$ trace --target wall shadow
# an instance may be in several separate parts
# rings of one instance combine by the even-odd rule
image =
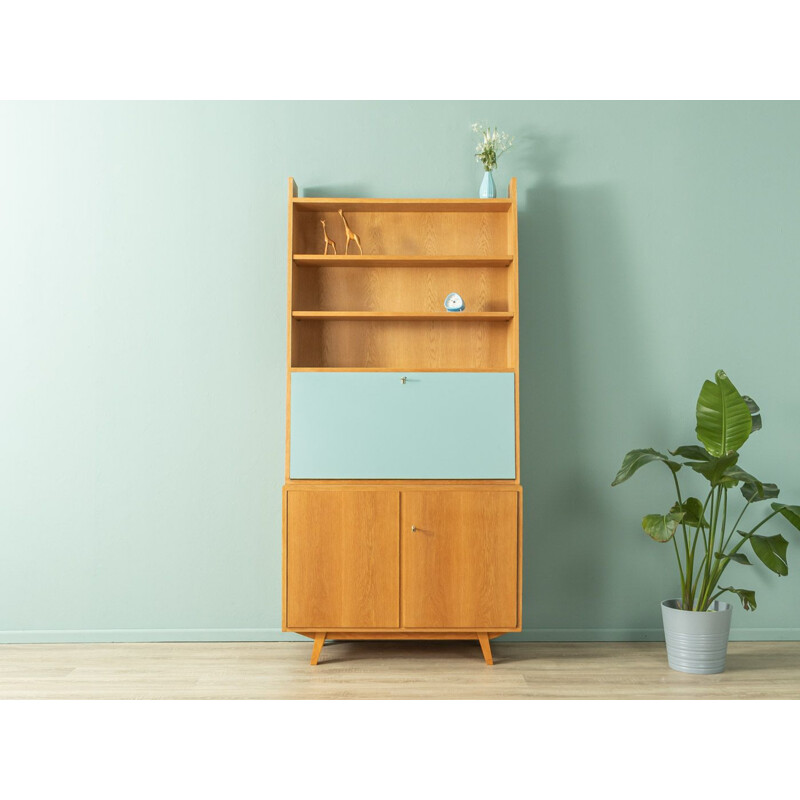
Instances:
[[[655,573],[663,572],[664,554],[636,528],[638,521],[611,492],[610,483],[626,451],[645,444],[626,441],[631,434],[624,429],[625,409],[619,407],[618,396],[630,386],[631,376],[646,376],[648,356],[637,337],[637,305],[629,278],[634,268],[626,241],[621,211],[613,186],[602,184],[564,185],[558,177],[570,143],[563,139],[527,135],[525,152],[539,179],[520,199],[519,218],[520,281],[520,392],[521,478],[525,493],[523,604],[523,629],[606,629],[620,631],[660,626],[656,598],[651,609],[625,599],[649,595],[654,580],[647,562],[633,572],[629,566],[643,553],[645,562],[655,559]],[[648,388],[637,386],[637,402],[648,402]]]
[[[312,198],[316,197],[323,198],[358,198],[371,196],[371,192],[367,185],[362,183],[337,183],[320,186],[311,186],[303,187],[300,191],[300,196]]]

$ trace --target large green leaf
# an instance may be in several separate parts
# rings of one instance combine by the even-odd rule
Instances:
[[[760,408],[753,399],[746,395],[742,395],[742,398],[747,405],[750,413],[752,422],[752,432],[756,432],[762,428],[762,422],[760,414]]]
[[[725,469],[724,476],[732,480],[736,483],[741,482],[747,485],[751,485],[760,498],[763,498],[764,489],[762,482],[741,468],[737,464]]]
[[[737,589],[733,587],[718,587],[722,591],[729,591],[738,595],[742,603],[744,610],[756,610],[757,607],[754,590],[747,590]]]
[[[751,535],[749,538],[755,555],[771,570],[780,576],[784,576],[788,575],[788,564],[786,556],[788,541],[779,534],[768,537],[757,535]]]
[[[674,535],[683,514],[670,511],[667,515],[654,514],[648,515],[643,518],[642,523],[643,530],[652,538],[656,541],[663,543],[669,541]]]
[[[800,506],[788,505],[780,503],[772,503],[771,506],[773,510],[778,511],[796,528],[800,531]]]
[[[761,492],[759,493],[757,486],[748,482],[744,482],[740,489],[743,496],[750,502],[757,502],[766,499],[773,499],[779,496],[779,487],[773,483],[765,483],[761,484]]]
[[[727,554],[721,552],[717,552],[713,555],[720,559],[729,559],[737,563],[744,565],[753,565],[749,560],[745,554],[739,552]]]
[[[727,455],[701,462],[687,462],[687,466],[691,467],[695,471],[703,475],[714,486],[721,485],[728,488],[732,487],[736,485],[736,479],[727,476],[726,472],[735,465],[738,459],[738,453],[734,452]]]
[[[665,463],[675,473],[683,466],[677,462],[671,460],[665,455],[653,449],[635,449],[626,454],[621,467],[611,485],[615,486],[623,482],[629,478],[643,466],[654,461],[660,461]]]
[[[689,460],[698,461],[708,461],[713,457],[702,447],[698,445],[685,445],[679,447],[675,450],[668,451],[673,455],[681,457]]]
[[[699,499],[693,497],[689,497],[684,501],[682,505],[676,502],[669,511],[674,514],[683,513],[682,522],[691,527],[697,528],[701,524],[707,528],[709,527],[709,523],[703,516],[703,505]]]
[[[715,373],[715,383],[705,380],[698,399],[696,409],[697,426],[696,431],[698,439],[712,456],[720,457],[738,450],[747,440],[752,430],[752,417],[747,404],[722,369]]]

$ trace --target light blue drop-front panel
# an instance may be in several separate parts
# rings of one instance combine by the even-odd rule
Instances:
[[[307,372],[291,374],[290,478],[297,479],[515,479],[515,409],[513,373]]]

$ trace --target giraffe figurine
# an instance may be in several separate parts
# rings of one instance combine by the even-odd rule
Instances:
[[[333,255],[336,255],[336,247],[334,241],[327,235],[326,226],[326,222],[324,218],[320,220],[322,226],[324,239],[325,247],[323,255],[327,255],[329,244],[333,251]]]
[[[342,209],[337,210],[342,219],[344,224],[346,236],[347,237],[345,254],[348,254],[349,244],[351,240],[355,242],[359,249],[361,256],[363,252],[359,236],[352,231],[344,217]]]

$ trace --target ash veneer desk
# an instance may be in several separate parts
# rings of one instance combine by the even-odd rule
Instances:
[[[314,638],[311,663],[316,665],[325,639],[471,639],[479,641],[486,663],[492,663],[489,639],[521,628],[522,491],[519,480],[518,260],[516,180],[511,179],[508,199],[388,199],[300,198],[294,180],[289,178],[288,331],[286,478],[283,494],[283,629]],[[364,255],[343,255],[345,240],[339,208],[361,240]],[[445,312],[443,298],[455,290],[465,299],[465,312]],[[322,219],[340,254],[323,256]]]

